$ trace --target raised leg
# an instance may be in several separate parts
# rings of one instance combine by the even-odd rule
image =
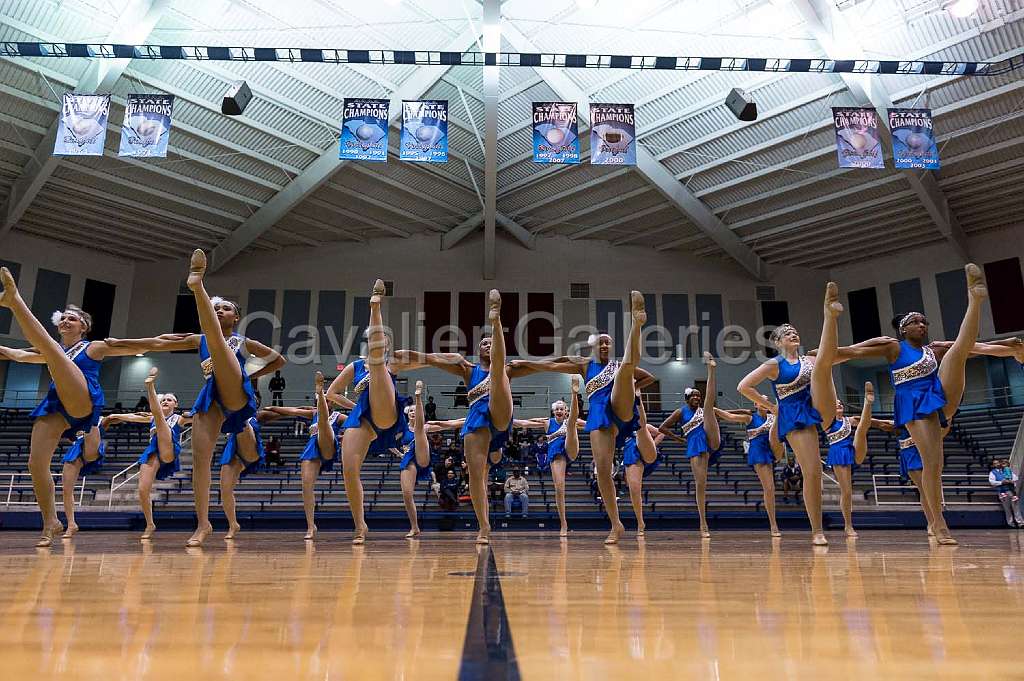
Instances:
[[[20,296],[12,275],[6,267],[0,267],[0,307],[9,308],[21,328],[25,338],[44,358],[59,398],[66,411],[74,418],[84,418],[94,410],[85,378],[81,371],[66,354],[64,350],[36,318]]]
[[[322,372],[317,371],[315,375],[315,396],[317,411],[317,445],[321,458],[325,460],[331,460],[335,457],[337,449],[335,432],[330,423],[330,410],[324,394],[324,378]]]
[[[824,302],[824,318],[821,337],[811,376],[811,391],[813,407],[819,412],[826,427],[835,419],[837,398],[832,369],[838,349],[838,317],[843,311],[843,307],[839,300],[838,286],[833,282],[828,282]]]
[[[616,544],[624,532],[624,528],[620,520],[617,503],[615,483],[613,477],[613,459],[617,429],[613,427],[590,432],[590,441],[597,473],[598,487],[611,524],[611,531],[604,544]]]
[[[225,540],[231,540],[235,538],[241,529],[237,521],[235,491],[244,464],[235,457],[230,463],[221,466],[220,475],[221,503],[228,522],[228,530],[225,536]]]
[[[852,518],[852,496],[853,492],[852,483],[852,466],[837,465],[832,467],[840,487],[840,506],[844,520],[844,529],[847,538],[855,538],[858,536],[854,528]]]
[[[50,468],[52,459],[62,433],[67,427],[67,421],[59,414],[51,414],[34,420],[30,441],[29,470],[31,474],[34,493],[42,516],[43,532],[36,546],[41,547],[49,547],[56,535],[62,533],[64,529],[57,516],[55,501],[55,485]]]
[[[430,465],[430,449],[429,442],[427,438],[425,412],[423,406],[422,398],[423,388],[423,381],[417,381],[415,385],[414,398],[415,413],[416,413],[415,425],[413,429],[416,455],[416,465],[421,468]]]
[[[307,531],[303,539],[310,541],[315,540],[317,529],[314,521],[315,505],[315,485],[321,466],[320,462],[315,460],[303,460],[301,464],[302,493],[304,512],[307,525]]]
[[[965,365],[978,336],[982,303],[988,296],[987,286],[981,269],[976,264],[967,264],[965,268],[968,293],[968,307],[953,345],[947,351],[940,362],[938,373],[947,402],[943,413],[948,421],[956,412],[962,399],[965,385]]]
[[[873,386],[870,382],[866,382],[864,388],[864,402],[858,425],[855,431],[854,438],[855,462],[859,465],[863,463],[866,458],[868,445],[867,439],[870,428],[872,412],[872,407],[875,397]]]
[[[579,403],[577,395],[579,394],[581,381],[581,376],[574,374],[571,378],[571,398],[569,408],[569,415],[567,420],[566,443],[565,447],[567,455],[570,461],[574,462],[578,456],[579,452],[579,436],[577,426],[577,421],[579,417]]]
[[[489,519],[489,503],[487,493],[487,462],[490,446],[490,433],[488,429],[482,428],[466,435],[464,439],[464,449],[469,471],[469,486],[472,505],[478,521],[479,531],[476,543],[481,544],[488,544],[491,529]]]
[[[695,481],[696,499],[700,523],[700,533],[702,538],[711,538],[706,518],[706,491],[709,456],[706,452],[689,459],[691,468]]]
[[[157,392],[155,388],[155,381],[159,372],[156,367],[152,367],[149,371],[148,377],[144,380],[150,412],[153,416],[158,449],[158,457],[162,463],[171,463],[174,459],[172,432],[164,417]]]
[[[192,435],[191,439],[193,459],[192,482],[197,520],[197,529],[185,544],[190,547],[201,546],[206,537],[213,531],[209,518],[211,471],[212,457],[224,418],[218,405],[213,404],[208,412],[195,414],[192,423]]]
[[[644,299],[641,293],[637,291],[631,291],[631,314],[632,320],[626,347],[624,350],[623,359],[614,379],[610,397],[610,402],[616,417],[627,422],[632,416],[635,397],[634,371],[641,358],[640,339],[642,328],[647,319]]]
[[[775,487],[774,470],[772,464],[756,464],[754,467],[762,487],[763,493],[764,503],[770,526],[771,536],[775,537],[782,536],[777,526],[775,502]]]
[[[922,495],[922,501],[931,512],[931,526],[938,543],[945,545],[956,545],[956,541],[951,535],[942,513],[942,486],[941,479],[943,463],[942,432],[937,414],[933,414],[926,418],[909,422],[905,425],[919,450],[923,464],[922,483],[919,489]]]
[[[721,445],[721,434],[715,411],[715,404],[717,392],[716,377],[717,362],[709,352],[704,352],[704,361],[707,366],[707,382],[705,390],[703,410],[704,415],[703,422],[709,449],[709,454],[719,449]]]
[[[67,524],[63,537],[66,538],[71,538],[77,533],[79,529],[75,520],[75,488],[83,463],[80,459],[73,462],[64,464],[62,472],[62,492],[63,508],[65,513]]]
[[[555,495],[556,505],[560,523],[559,537],[568,537],[568,528],[565,505],[565,487],[567,462],[564,457],[557,457],[550,465],[551,474]]]
[[[342,452],[343,475],[345,486],[345,491],[353,518],[354,532],[352,543],[357,546],[365,543],[366,535],[368,529],[364,519],[363,490],[360,475],[361,468],[370,444],[374,437],[373,429],[368,423],[362,423],[359,428],[348,428],[343,433]]]
[[[400,479],[404,505],[406,510],[410,525],[410,531],[406,534],[406,538],[414,538],[420,534],[420,530],[418,524],[418,517],[415,500],[414,498],[417,472],[414,465],[410,465],[400,472]]]
[[[645,537],[645,525],[643,513],[642,483],[644,466],[641,464],[634,464],[627,467],[625,474],[629,492],[631,504],[633,509],[637,524],[637,537]]]
[[[370,377],[369,384],[369,398],[372,417],[376,426],[381,429],[387,429],[396,422],[395,390],[387,364],[387,352],[388,340],[382,317],[381,305],[385,291],[384,282],[379,279],[375,282],[369,303],[368,350],[366,365]]]
[[[196,249],[191,257],[187,286],[194,294],[201,331],[205,335],[220,398],[227,409],[234,412],[240,409],[247,403],[248,398],[242,386],[242,371],[234,352],[230,349],[224,336],[213,304],[204,286],[203,279],[207,265],[206,254],[200,249]]]
[[[141,465],[139,474],[138,493],[140,507],[146,522],[146,526],[141,537],[142,541],[151,539],[156,530],[153,516],[151,496],[152,487],[159,467],[159,463],[156,458],[151,456],[147,462]]]
[[[822,527],[822,466],[820,458],[818,432],[813,428],[805,428],[788,433],[787,439],[795,454],[802,471],[803,479],[803,500],[806,512],[811,526],[812,538],[812,543],[816,545],[828,545]]]
[[[508,377],[505,372],[506,354],[504,331],[500,317],[501,299],[498,290],[492,289],[489,293],[489,321],[492,331],[490,362],[489,407],[492,423],[497,430],[504,430],[511,421],[513,410],[511,389]]]

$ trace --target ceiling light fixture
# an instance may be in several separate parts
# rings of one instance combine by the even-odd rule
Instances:
[[[594,8],[597,4],[597,0],[576,0],[578,8],[586,10]]]
[[[968,18],[977,12],[979,7],[979,0],[953,0],[944,4],[944,9],[953,16],[961,19]]]

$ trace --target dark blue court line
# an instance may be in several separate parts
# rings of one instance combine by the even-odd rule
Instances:
[[[485,547],[479,554],[474,586],[474,591],[468,619],[459,674],[459,681],[520,681],[520,675],[506,612],[498,573],[492,551]]]

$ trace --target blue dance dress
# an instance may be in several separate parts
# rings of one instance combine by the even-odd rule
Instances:
[[[91,341],[82,340],[65,349],[65,354],[80,370],[84,376],[93,410],[86,416],[79,418],[71,417],[60,400],[56,389],[55,382],[51,381],[46,395],[30,414],[33,419],[56,413],[63,415],[69,426],[61,435],[67,439],[77,439],[77,433],[90,431],[92,427],[98,425],[105,402],[104,394],[99,381],[99,377],[101,362],[89,357],[87,350]]]
[[[227,434],[242,432],[245,428],[249,419],[257,414],[255,394],[250,380],[245,370],[245,358],[243,353],[246,337],[233,333],[226,341],[230,349],[234,352],[241,370],[243,391],[247,397],[247,402],[243,407],[235,411],[228,410],[223,403],[219,394],[216,377],[213,372],[213,362],[210,355],[205,334],[201,336],[199,352],[202,370],[205,382],[192,408],[192,413],[207,413],[214,403],[219,406],[225,418],[220,431]]]

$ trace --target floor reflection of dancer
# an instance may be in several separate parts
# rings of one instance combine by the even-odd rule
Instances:
[[[702,538],[711,538],[706,518],[706,492],[708,469],[719,457],[722,445],[720,429],[718,423],[718,411],[715,407],[717,391],[715,376],[717,363],[709,352],[703,352],[704,361],[708,368],[707,382],[704,395],[697,388],[687,388],[684,393],[684,404],[673,412],[657,429],[666,436],[672,434],[672,429],[678,422],[686,445],[686,453],[695,481],[696,498],[700,524],[700,533]]]
[[[495,463],[493,454],[500,451],[508,437],[508,431],[512,421],[512,397],[509,378],[505,365],[505,340],[500,316],[501,298],[497,290],[490,290],[489,295],[489,321],[493,336],[482,338],[478,347],[479,364],[473,364],[459,353],[424,353],[413,351],[402,351],[395,356],[403,371],[428,366],[438,368],[461,378],[467,386],[470,405],[462,431],[466,458],[469,469],[470,494],[479,529],[477,544],[488,544],[490,535],[489,506],[487,491],[487,478],[488,462]]]
[[[55,536],[65,531],[56,514],[54,479],[50,471],[52,459],[61,438],[74,439],[80,431],[87,434],[84,449],[87,460],[98,457],[99,438],[92,428],[98,424],[105,401],[99,379],[100,363],[107,357],[135,354],[136,351],[113,347],[104,341],[88,341],[87,336],[92,324],[91,315],[71,304],[64,311],[54,313],[51,320],[57,328],[59,342],[52,337],[35,317],[22,298],[7,267],[0,267],[0,306],[10,309],[30,347],[17,349],[0,346],[0,358],[22,363],[46,364],[51,380],[45,399],[29,414],[33,421],[29,455],[29,465],[34,493],[42,516],[42,535],[36,545],[40,547],[50,547]]]
[[[656,427],[648,423],[642,399],[639,400],[639,429],[627,439],[623,446],[622,463],[625,469],[625,476],[633,509],[637,524],[637,538],[645,537],[645,524],[643,512],[643,497],[642,488],[643,480],[653,473],[660,464],[660,453],[658,446],[666,436]],[[638,390],[636,394],[639,399],[640,395]]]
[[[314,385],[316,405],[312,407],[290,407],[272,406],[267,409],[280,416],[308,419],[312,420],[308,430],[309,438],[299,458],[302,486],[302,493],[304,513],[307,525],[304,541],[314,541],[318,532],[315,522],[315,485],[320,472],[331,472],[336,461],[341,460],[342,426],[345,421],[346,413],[329,408],[329,401],[351,410],[355,403],[341,395],[327,395],[324,391],[324,376],[319,370],[315,375]]]
[[[547,444],[544,463],[539,466],[540,471],[549,470],[555,490],[556,505],[560,523],[560,537],[567,537],[569,531],[566,517],[565,498],[566,470],[569,464],[576,461],[579,453],[579,442],[578,427],[585,427],[586,422],[578,418],[580,378],[577,374],[571,377],[571,397],[569,405],[561,399],[551,404],[552,416],[548,418],[527,419],[522,421],[516,420],[514,424],[518,427],[544,430]]]
[[[414,395],[414,404],[405,408],[408,422],[410,428],[403,437],[401,450],[402,458],[399,464],[400,478],[404,504],[410,524],[410,530],[405,536],[409,539],[417,537],[421,534],[414,495],[417,481],[430,481],[433,477],[431,462],[431,451],[427,434],[461,428],[464,424],[464,419],[444,421],[425,421],[422,398],[423,382],[417,380]]]
[[[235,434],[239,449],[249,461],[257,457],[255,440],[247,422],[257,411],[253,382],[263,375],[271,374],[285,364],[285,359],[276,351],[258,342],[234,333],[241,319],[240,308],[236,303],[207,295],[203,280],[207,265],[207,258],[201,249],[192,253],[187,284],[195,299],[202,334],[169,334],[155,338],[116,341],[116,347],[146,351],[198,350],[205,382],[192,409],[194,419],[191,438],[193,457],[192,480],[198,527],[186,544],[190,547],[200,546],[212,530],[209,518],[209,507],[212,457],[220,433]],[[250,376],[245,369],[246,354],[254,355],[266,363]]]
[[[832,370],[838,344],[837,320],[843,309],[836,284],[828,282],[823,306],[824,318],[817,358],[800,355],[800,335],[792,325],[785,324],[776,328],[770,337],[780,354],[764,363],[741,380],[736,390],[760,407],[771,409],[772,405],[763,400],[756,387],[765,380],[770,381],[776,398],[779,437],[793,449],[803,472],[803,498],[812,533],[812,542],[816,545],[828,545],[822,527],[821,499],[822,495],[822,469],[819,447],[818,429],[823,422],[830,423],[834,420],[837,399]]]
[[[382,453],[393,447],[399,447],[407,427],[404,411],[405,399],[397,394],[397,379],[391,368],[391,346],[384,324],[381,310],[385,289],[383,281],[378,279],[374,284],[369,302],[369,323],[366,330],[368,355],[365,360],[359,359],[345,367],[329,388],[328,395],[339,395],[350,385],[354,386],[355,405],[342,425],[343,434],[341,450],[345,490],[354,524],[353,545],[364,545],[368,528],[365,522],[362,482],[359,475],[367,453]]]
[[[774,406],[771,411],[764,407],[771,404],[767,396],[761,395],[763,404],[755,405],[755,411],[739,410],[717,410],[718,419],[746,426],[747,462],[754,470],[761,485],[764,503],[772,537],[781,537],[776,518],[774,464],[785,457],[785,446],[778,437],[778,423]]]
[[[611,525],[611,532],[605,540],[605,544],[616,544],[625,530],[619,518],[613,474],[613,453],[639,428],[639,412],[635,392],[655,381],[653,376],[636,365],[641,358],[640,332],[647,318],[643,295],[636,290],[630,293],[632,322],[622,362],[613,360],[611,336],[603,333],[589,338],[592,349],[592,357],[570,356],[538,361],[524,360],[513,361],[510,368],[514,376],[540,371],[550,371],[581,375],[585,381],[585,390],[588,396],[589,408],[585,432],[589,433],[601,498],[609,501],[605,505]]]
[[[869,357],[884,358],[889,364],[894,390],[894,427],[907,429],[917,446],[923,462],[922,489],[924,503],[930,510],[932,529],[939,544],[956,545],[942,514],[942,491],[941,478],[944,458],[943,437],[963,397],[966,378],[965,370],[967,359],[973,354],[996,356],[1013,356],[1020,360],[1024,355],[1024,348],[1016,338],[994,343],[977,343],[982,303],[988,295],[985,279],[978,265],[969,264],[965,266],[968,307],[954,342],[928,342],[928,320],[921,312],[909,312],[898,321],[897,328],[901,340],[889,338],[874,339],[839,350],[838,360]]]

